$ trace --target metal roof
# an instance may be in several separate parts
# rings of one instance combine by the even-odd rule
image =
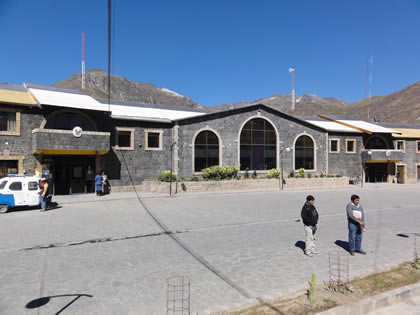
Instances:
[[[350,118],[345,118],[341,117],[337,120],[337,116],[334,116],[320,115],[321,118],[338,123],[344,126],[370,134],[373,133],[400,133],[399,131],[392,129],[383,127],[379,125],[363,121]]]
[[[328,131],[338,132],[349,133],[363,133],[359,130],[355,129],[330,121],[325,120],[318,118],[314,118],[310,117],[312,118],[304,118],[302,119],[309,123],[324,129]]]
[[[191,111],[187,109],[183,110],[178,108],[174,109],[170,108],[159,108],[152,105],[147,107],[142,104],[143,106],[124,105],[120,105],[112,103],[110,105],[110,109],[112,113],[112,117],[117,118],[127,117],[138,118],[141,120],[149,119],[153,121],[157,119],[164,119],[173,120],[203,115],[205,114],[205,112],[195,111]]]
[[[39,89],[39,86],[34,87],[35,85],[30,84],[26,84],[28,90],[38,101],[42,105],[46,105],[89,110],[106,111],[108,110],[107,106],[100,103],[93,98],[87,95],[75,90],[65,89],[66,90],[54,88],[48,89],[44,87]]]

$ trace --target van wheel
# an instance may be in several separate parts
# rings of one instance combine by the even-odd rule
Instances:
[[[7,213],[9,209],[7,205],[4,205],[0,206],[0,213]]]

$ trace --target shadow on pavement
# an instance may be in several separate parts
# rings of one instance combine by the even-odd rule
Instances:
[[[74,296],[75,298],[67,304],[57,312],[55,313],[56,315],[61,313],[67,308],[81,297],[93,297],[92,295],[86,294],[66,294],[64,295],[60,295],[43,297],[33,300],[27,303],[25,307],[28,309],[33,309],[41,307],[45,305],[49,302],[51,298],[64,297]]]
[[[305,242],[301,241],[298,241],[294,244],[296,245],[294,246],[300,248],[304,253],[305,247]]]
[[[349,251],[349,246],[347,241],[337,240],[336,239],[335,244],[338,246],[344,249],[344,250]]]

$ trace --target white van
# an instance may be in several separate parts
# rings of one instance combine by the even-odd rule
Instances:
[[[4,177],[0,179],[0,213],[7,213],[10,207],[33,206],[40,206],[39,196],[40,186],[39,187],[40,177],[36,175],[35,176],[15,175],[9,175],[8,177]]]

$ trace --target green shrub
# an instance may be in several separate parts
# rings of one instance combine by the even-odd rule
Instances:
[[[244,178],[248,179],[249,177],[249,168],[246,168],[244,176]]]
[[[318,178],[319,176],[318,175],[314,175],[314,178]]]
[[[279,169],[275,168],[274,168],[270,170],[269,171],[267,177],[268,178],[277,178],[277,179],[279,178],[281,173]]]
[[[335,176],[338,178],[342,177],[342,175],[338,174]]]
[[[202,170],[203,176],[204,179],[208,180],[212,180],[229,179],[236,177],[239,171],[239,167],[227,166],[228,165],[224,166],[213,166],[206,168]]]
[[[320,176],[322,178],[326,177],[326,174],[325,173],[321,171]]]
[[[304,178],[305,173],[304,168],[300,168],[297,173],[296,176],[297,177]]]
[[[294,177],[295,175],[294,171],[293,170],[291,171],[290,172],[288,176],[289,177]]]
[[[201,180],[197,177],[193,177],[192,176],[191,181],[197,182]]]
[[[170,182],[171,180],[171,174],[170,170],[165,170],[161,172],[158,177],[158,180],[164,182]],[[177,180],[176,173],[172,172],[172,181],[176,181]]]
[[[312,174],[307,174],[307,178],[312,178]]]

